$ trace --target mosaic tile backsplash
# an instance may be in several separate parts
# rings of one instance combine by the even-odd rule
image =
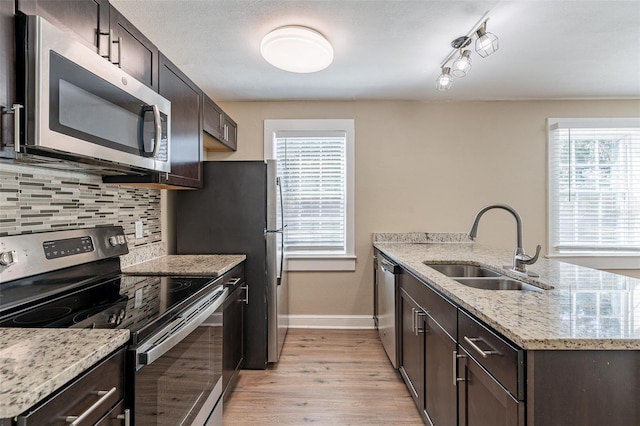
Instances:
[[[130,248],[161,241],[160,204],[160,190],[104,184],[99,176],[0,163],[0,236],[46,231],[93,227],[101,225],[118,225],[123,226]],[[143,238],[135,239],[135,223],[138,219],[143,222]]]

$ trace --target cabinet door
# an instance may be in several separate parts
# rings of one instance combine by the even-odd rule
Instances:
[[[106,52],[108,44],[109,16],[109,5],[108,0],[17,0],[18,10],[28,15],[38,15],[56,25],[61,25],[71,30],[79,36],[87,45],[96,47]],[[1,0],[2,3],[9,2],[5,0]]]
[[[0,0],[0,108],[10,109],[15,100],[15,54],[14,31],[13,19],[14,11],[14,2]],[[6,145],[13,145],[13,116],[9,115],[0,115],[0,151],[4,150]]]
[[[237,125],[234,120],[229,117],[213,100],[206,95],[203,95],[203,129],[206,134],[204,142],[204,149],[208,151],[237,151]]]
[[[457,424],[457,394],[456,371],[456,344],[440,325],[427,313],[426,320],[424,358],[425,384],[425,412],[433,426],[444,426]]]
[[[233,386],[233,379],[242,364],[244,356],[243,341],[243,322],[245,299],[245,288],[240,284],[229,297],[225,303],[223,319],[223,390],[228,397],[227,388],[230,384]]]
[[[223,142],[230,150],[235,151],[237,150],[237,124],[230,117],[225,114],[224,119],[223,134],[224,138]]]
[[[204,95],[203,124],[203,130],[213,137],[220,140],[223,139],[224,113],[222,109],[210,98],[206,95]]]
[[[160,183],[164,184],[198,188],[202,187],[202,162],[203,158],[200,113],[201,91],[193,82],[163,55],[160,55],[159,84],[159,93],[171,102],[171,150],[170,154],[171,166],[171,172],[168,176],[162,174]]]
[[[402,341],[401,346],[401,352],[399,370],[409,389],[419,410],[423,411],[424,392],[423,347],[424,313],[411,297],[401,288],[401,337]]]
[[[460,348],[460,353],[464,356],[458,359],[458,375],[463,381],[459,382],[458,391],[458,413],[460,426],[524,426],[524,403],[519,402],[479,365],[464,349]]]
[[[135,27],[115,8],[111,6],[110,17],[110,29],[112,33],[112,53],[110,60],[126,72],[149,87],[158,90],[158,60],[159,53],[157,47]]]

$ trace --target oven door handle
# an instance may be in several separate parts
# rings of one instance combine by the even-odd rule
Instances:
[[[212,303],[196,315],[192,317],[180,326],[179,323],[185,319],[182,317],[175,320],[157,334],[161,336],[158,340],[152,339],[151,343],[145,343],[136,350],[136,357],[140,365],[150,365],[175,346],[198,327],[203,324],[205,320],[221,307],[227,296],[229,291],[226,287],[222,292],[218,293],[218,295]],[[170,331],[174,328],[178,329],[174,331]]]

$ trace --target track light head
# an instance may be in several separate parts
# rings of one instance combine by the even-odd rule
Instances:
[[[482,57],[484,58],[494,53],[499,48],[498,43],[498,38],[493,34],[486,31],[486,20],[482,25],[476,32],[477,40],[476,38],[475,48],[476,52]]]

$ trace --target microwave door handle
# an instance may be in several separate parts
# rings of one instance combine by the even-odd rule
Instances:
[[[154,104],[152,108],[154,118],[155,132],[155,140],[152,155],[153,158],[157,158],[159,151],[161,141],[162,133],[162,126],[160,112],[158,106]]]

